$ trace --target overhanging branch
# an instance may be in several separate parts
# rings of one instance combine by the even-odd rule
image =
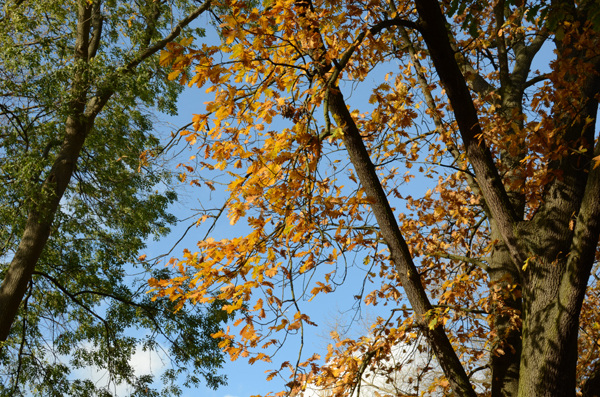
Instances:
[[[487,258],[475,258],[451,254],[443,252],[437,252],[427,255],[428,256],[439,258],[443,258],[458,261],[472,264],[477,266],[486,272],[489,272],[489,267],[484,260]]]
[[[70,292],[55,278],[44,272],[34,271],[33,274],[42,276],[48,280],[53,284],[64,294],[68,297],[79,306],[96,318],[103,324],[107,332],[107,334],[111,334],[112,332],[106,320],[99,315],[95,312],[87,305],[77,298],[76,295]]]

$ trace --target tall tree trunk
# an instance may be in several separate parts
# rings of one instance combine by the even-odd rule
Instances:
[[[100,0],[93,1],[81,0],[78,3],[78,21],[76,30],[75,57],[76,70],[71,87],[72,99],[69,104],[69,114],[66,122],[64,139],[58,155],[47,177],[31,202],[29,215],[23,235],[0,288],[0,342],[6,340],[39,258],[47,242],[60,201],[70,181],[86,138],[93,128],[95,118],[104,107],[114,92],[113,88],[115,80],[119,78],[121,73],[131,73],[142,62],[154,55],[177,37],[183,29],[211,6],[211,0],[206,0],[176,25],[166,37],[150,46],[149,40],[136,56],[126,64],[116,68],[117,72],[107,78],[99,87],[97,96],[89,97],[89,84],[86,79],[86,64],[96,53],[100,40],[102,21],[100,13]]]
[[[0,341],[6,341],[15,317],[39,258],[49,237],[53,221],[61,199],[69,183],[86,137],[94,120],[87,120],[84,114],[88,87],[84,75],[88,54],[93,4],[79,1],[78,19],[75,48],[75,62],[77,67],[71,88],[72,99],[69,104],[69,115],[66,122],[65,135],[60,151],[48,175],[33,198],[29,200],[31,208],[23,235],[0,288]]]
[[[489,268],[491,303],[491,325],[495,333],[491,347],[490,358],[492,397],[511,397],[517,395],[519,380],[519,364],[522,350],[521,329],[519,322],[521,311],[521,300],[518,295],[520,291],[520,280],[518,272],[508,270],[513,268],[511,258],[504,244],[498,243],[493,247]],[[491,239],[501,241],[492,221],[492,228]]]
[[[533,220],[524,234],[532,255],[525,273],[524,296],[523,350],[521,358],[519,396],[529,396],[533,394],[540,396],[574,396],[576,388],[577,341],[579,326],[579,317],[589,277],[595,258],[596,248],[600,232],[600,169],[588,166],[577,172],[577,165],[582,161],[569,156],[561,168],[564,176],[555,182],[546,195],[546,203]],[[582,124],[574,123],[574,130],[582,131]],[[583,197],[582,202],[576,197]],[[600,152],[597,146],[596,153]]]
[[[523,347],[519,396],[528,396],[535,391],[541,396],[574,396],[576,389],[577,342],[579,327],[579,317],[591,270],[594,263],[600,230],[600,169],[592,167],[592,157],[600,154],[600,145],[594,149],[595,121],[598,110],[597,96],[600,91],[600,61],[595,57],[594,72],[582,77],[576,67],[589,57],[585,49],[571,46],[565,47],[562,39],[556,38],[558,68],[563,67],[563,76],[555,82],[557,99],[552,110],[556,149],[566,149],[568,153],[550,161],[547,168],[557,176],[548,185],[543,197],[543,204],[532,219],[523,229],[531,265],[524,273],[524,310]],[[566,3],[559,18],[580,20],[582,33],[587,15],[578,15],[572,3]],[[588,30],[586,39],[598,42],[598,34]],[[573,86],[577,91],[578,95],[573,96]]]

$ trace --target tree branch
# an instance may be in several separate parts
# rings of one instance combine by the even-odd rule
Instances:
[[[402,38],[407,47],[411,59],[415,66],[415,71],[417,75],[417,80],[424,96],[426,104],[430,111],[437,131],[440,133],[444,130],[444,124],[436,105],[435,101],[426,78],[422,71],[423,70],[421,63],[406,29],[400,26],[399,30]],[[468,184],[474,194],[478,196],[481,196],[480,188],[472,174],[467,169],[457,169],[457,171],[461,171],[465,173]],[[459,150],[453,143],[448,141],[446,145],[453,158],[458,162],[460,161],[461,157]],[[483,207],[488,217],[492,216],[484,202]]]
[[[437,1],[433,0],[416,0],[416,6],[420,19],[421,31],[428,48],[436,70],[445,89],[453,109],[468,158],[473,167],[481,192],[492,215],[497,223],[501,234],[511,254],[514,265],[519,269],[526,258],[519,250],[515,230],[518,219],[517,215],[512,206],[497,169],[490,151],[485,142],[475,107],[465,80],[456,61],[455,56],[450,44],[449,33],[446,28],[446,20]]]
[[[101,6],[101,0],[96,0],[93,6],[91,18],[92,20],[91,24],[92,32],[92,36],[88,48],[88,61],[92,59],[96,54],[99,47],[101,37],[102,33],[103,17],[100,10]]]
[[[33,274],[42,276],[50,281],[62,292],[67,296],[74,302],[100,321],[104,326],[107,332],[107,334],[111,334],[112,332],[106,320],[99,315],[90,308],[80,300],[73,294],[68,291],[57,279],[45,273],[37,271],[34,271]]]
[[[589,278],[595,259],[600,233],[600,181],[600,167],[594,166],[593,162],[589,166],[590,170],[581,205],[573,229],[573,238],[570,248],[566,268],[560,283],[559,298],[568,313],[579,315]],[[599,141],[593,154],[600,157],[600,143]],[[600,383],[600,379],[594,381]]]
[[[183,29],[210,7],[212,0],[207,0],[176,25],[167,36],[139,54],[131,61],[122,67],[127,71],[133,70],[136,66],[162,49],[166,46],[166,44],[171,42],[180,34]]]
[[[524,87],[525,89],[530,87],[542,81],[549,79],[549,74],[541,74],[543,75],[536,76],[525,82]]]
[[[114,93],[114,89],[109,87],[113,87],[115,80],[119,79],[121,74],[126,73],[130,73],[141,63],[162,49],[169,43],[179,36],[183,28],[184,28],[210,7],[212,0],[206,0],[206,1],[176,25],[167,36],[153,45],[143,50],[129,62],[117,68],[116,72],[107,78],[100,89],[100,95],[95,96],[89,101],[85,112],[86,117],[93,118],[101,111],[107,102]]]
[[[486,258],[475,258],[451,254],[443,252],[437,252],[426,255],[428,256],[442,258],[473,264],[479,267],[484,271],[489,272],[489,266],[485,262]]]

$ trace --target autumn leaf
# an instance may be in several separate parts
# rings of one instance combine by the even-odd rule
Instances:
[[[598,156],[597,156],[592,159],[594,162],[593,169],[596,169],[600,164],[600,155]]]

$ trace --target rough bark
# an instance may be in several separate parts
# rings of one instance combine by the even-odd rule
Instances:
[[[490,363],[492,397],[503,397],[516,396],[519,383],[519,364],[522,350],[521,331],[517,319],[521,313],[521,299],[515,294],[521,289],[514,286],[520,284],[519,274],[514,270],[510,254],[504,244],[498,243],[493,248],[489,265],[489,286],[492,297],[491,301],[491,323],[495,334],[492,341]],[[492,220],[491,225],[491,238],[501,242],[501,237],[496,229],[495,224]]]
[[[507,277],[521,279],[523,292],[523,353],[492,358],[494,395],[514,395],[518,376],[518,396],[567,396],[575,394],[575,369],[577,358],[577,341],[578,319],[598,239],[596,220],[590,214],[596,214],[598,191],[594,204],[585,200],[597,187],[596,172],[586,172],[591,156],[576,150],[581,141],[593,142],[593,128],[584,124],[586,118],[595,119],[598,101],[592,99],[598,92],[597,77],[591,77],[583,89],[580,104],[581,111],[576,118],[569,116],[565,118],[561,108],[555,109],[554,117],[558,126],[563,125],[557,144],[562,144],[572,149],[570,154],[549,164],[549,169],[560,175],[549,184],[543,199],[543,204],[531,221],[521,221],[518,212],[519,200],[506,191],[484,140],[478,138],[482,132],[477,119],[477,114],[466,83],[449,42],[445,19],[437,2],[433,0],[418,0],[417,5],[420,30],[428,47],[436,71],[447,93],[458,124],[468,159],[474,170],[480,190],[490,210],[493,232],[502,241],[493,256],[491,278],[501,285]],[[521,111],[519,85],[523,86],[535,47],[514,46],[517,62],[512,74],[508,72],[504,43],[499,39],[500,71],[502,105],[508,110],[519,115]],[[500,315],[496,320],[496,330],[506,329],[506,321]],[[518,343],[517,335],[506,335],[504,341]],[[575,230],[571,227],[576,213]],[[507,173],[504,177],[521,177]],[[579,56],[569,51],[569,56]]]
[[[586,124],[586,120],[595,120],[598,109],[597,95],[600,91],[600,80],[596,73],[583,78],[566,70],[565,80],[556,83],[558,90],[562,89],[560,85],[581,84],[579,97],[567,99],[573,110],[566,111],[559,102],[554,105],[552,116],[558,132],[555,144],[569,148],[569,155],[549,162],[549,169],[557,175],[548,186],[543,198],[543,204],[524,231],[533,266],[527,271],[524,289],[525,306],[523,336],[523,350],[519,396],[531,395],[535,390],[543,390],[542,396],[574,396],[576,387],[577,343],[580,311],[595,257],[599,235],[599,223],[600,171],[591,166],[592,153],[597,154],[600,149],[593,150],[595,123]],[[558,63],[572,59],[585,59],[585,53],[571,48],[563,49],[561,42],[557,40]],[[584,151],[576,149],[581,146],[586,147]],[[599,70],[600,64],[596,63],[595,70]],[[572,18],[578,18],[576,14],[571,14]],[[564,12],[565,19],[570,15]]]
[[[600,198],[600,170],[590,170],[584,192],[577,188],[574,183],[565,184],[557,182],[551,191],[554,197],[546,199],[545,214],[532,223],[530,231],[530,247],[539,258],[532,262],[524,289],[525,306],[523,334],[523,352],[521,360],[521,373],[519,396],[531,395],[534,391],[543,396],[574,396],[576,383],[577,343],[579,316],[595,254],[599,235]],[[569,210],[578,215],[569,221]],[[569,226],[574,224],[572,231]]]

